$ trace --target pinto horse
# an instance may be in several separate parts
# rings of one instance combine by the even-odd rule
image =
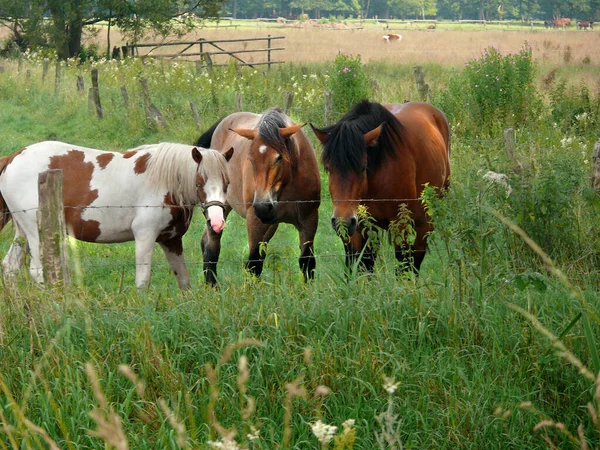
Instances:
[[[278,108],[272,108],[261,114],[246,112],[236,112],[217,122],[199,138],[196,144],[218,149],[236,149],[229,165],[231,183],[228,190],[226,216],[232,209],[245,218],[248,237],[249,253],[246,268],[257,277],[262,273],[265,254],[260,248],[272,238],[280,222],[292,224],[298,230],[300,239],[300,267],[306,280],[314,277],[315,261],[313,243],[318,224],[318,208],[320,204],[320,175],[314,149],[301,129],[303,125],[295,124]],[[205,274],[208,280],[216,283],[217,262],[220,252],[220,235],[207,227],[202,238]]]
[[[323,145],[322,162],[328,175],[329,187],[333,203],[332,225],[345,243],[347,267],[362,254],[361,264],[370,272],[373,268],[376,255],[365,239],[364,226],[358,218],[358,205],[364,205],[377,226],[387,230],[394,223],[401,226],[398,215],[400,206],[404,203],[410,212],[416,234],[416,241],[408,249],[400,242],[394,242],[396,258],[402,263],[409,263],[412,256],[412,269],[417,273],[425,256],[427,235],[432,229],[423,204],[418,198],[426,184],[442,190],[448,187],[450,172],[449,154],[450,150],[450,134],[448,122],[444,114],[432,105],[419,102],[384,105],[362,101],[346,114],[337,124],[321,129],[313,127],[314,132]]]
[[[190,284],[183,254],[182,237],[189,227],[194,206],[200,203],[213,233],[220,233],[224,226],[224,203],[229,179],[227,161],[232,155],[231,151],[223,155],[215,150],[200,149],[187,145],[166,143],[142,146],[123,153],[104,151],[52,141],[31,145],[8,157],[0,158],[0,230],[12,218],[16,225],[15,239],[2,263],[5,275],[13,277],[23,264],[24,251],[20,238],[25,238],[31,255],[30,272],[35,282],[43,282],[37,218],[39,174],[50,169],[62,169],[65,221],[69,235],[83,241],[101,243],[117,243],[134,240],[136,249],[136,286],[142,290],[148,286],[154,243],[160,243],[181,290],[188,289]]]

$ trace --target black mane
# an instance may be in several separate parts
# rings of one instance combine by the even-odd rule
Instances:
[[[379,103],[371,102],[365,100],[355,105],[338,123],[320,130],[328,134],[328,138],[324,144],[321,158],[324,165],[330,164],[338,170],[345,172],[350,171],[357,173],[362,172],[361,160],[367,148],[363,135],[383,124],[382,131],[375,145],[368,149],[367,170],[370,172],[380,167],[387,157],[393,157],[397,146],[402,143],[403,127],[393,114]]]

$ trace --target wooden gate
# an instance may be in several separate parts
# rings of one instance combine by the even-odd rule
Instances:
[[[227,66],[229,61],[223,62],[221,56],[228,56],[236,61],[239,65],[253,67],[260,65],[268,65],[285,63],[281,60],[273,60],[273,52],[285,50],[285,47],[272,47],[272,41],[286,38],[282,36],[269,36],[265,37],[242,39],[225,39],[211,40],[201,39],[194,41],[178,41],[158,43],[142,43],[128,46],[130,55],[145,57],[170,59],[179,58],[202,60],[209,66]],[[246,55],[256,54],[265,57],[258,61],[250,61]],[[247,48],[250,42],[259,44],[260,48]],[[263,45],[266,40],[266,49]],[[168,46],[167,52],[163,53]],[[232,50],[232,46],[237,47]],[[243,48],[239,48],[242,44]]]

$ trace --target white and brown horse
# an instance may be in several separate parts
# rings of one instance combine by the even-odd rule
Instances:
[[[272,238],[280,222],[292,224],[298,230],[300,239],[300,254],[299,263],[305,279],[313,278],[315,269],[314,240],[318,224],[321,185],[319,169],[314,149],[307,137],[301,129],[303,125],[294,124],[279,108],[272,108],[261,114],[242,112],[233,113],[215,124],[199,138],[196,144],[221,150],[236,149],[229,165],[231,181],[227,196],[228,207],[226,214],[232,209],[246,219],[249,249],[249,255],[246,265],[247,269],[256,276],[261,275],[265,255],[261,248]],[[220,250],[220,235],[207,228],[202,239],[204,258],[204,270],[208,281],[216,282],[216,271]]]
[[[229,180],[227,162],[233,153],[222,154],[214,150],[199,149],[188,145],[166,143],[142,146],[123,153],[104,151],[53,141],[48,141],[31,145],[10,156],[0,158],[0,230],[12,218],[16,225],[15,239],[2,263],[5,276],[14,276],[23,264],[25,250],[19,238],[24,238],[31,254],[30,273],[35,282],[44,282],[40,258],[38,223],[37,219],[39,174],[50,169],[62,169],[65,219],[68,233],[79,240],[98,243],[117,243],[135,240],[136,256],[136,286],[141,289],[146,288],[150,279],[152,255],[155,242],[160,244],[181,289],[189,289],[190,281],[183,254],[182,237],[189,227],[194,206],[200,203],[206,216],[208,225],[214,233],[220,233],[225,225],[223,210]]]

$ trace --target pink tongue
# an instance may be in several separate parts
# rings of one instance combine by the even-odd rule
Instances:
[[[212,229],[217,233],[221,233],[225,225],[223,214],[223,208],[219,206],[210,206],[207,211],[208,219],[210,221]]]

